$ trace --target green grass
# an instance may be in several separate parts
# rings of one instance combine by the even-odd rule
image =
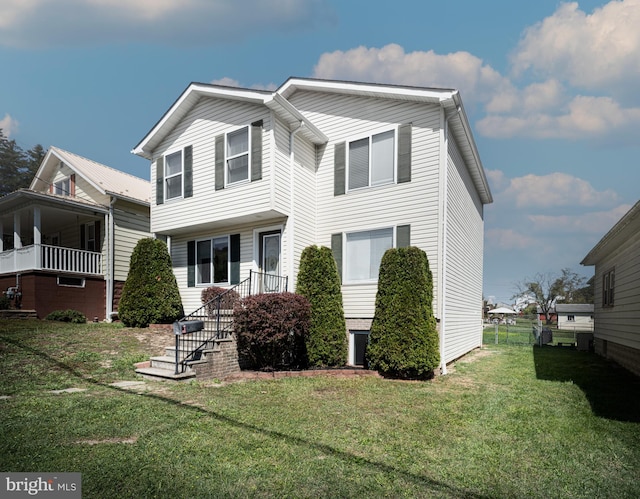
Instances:
[[[136,378],[131,364],[148,356],[141,331],[110,325],[78,325],[0,321],[0,381],[1,409],[0,471],[82,472],[83,497],[145,498],[150,497],[419,497],[473,498],[554,497],[640,497],[640,380],[595,355],[562,348],[488,344],[485,349],[458,362],[450,374],[427,382],[404,382],[373,378],[312,377],[228,384],[197,382],[177,385],[150,381],[136,393],[112,386],[113,381]],[[78,393],[55,394],[50,391],[70,387],[86,389]]]

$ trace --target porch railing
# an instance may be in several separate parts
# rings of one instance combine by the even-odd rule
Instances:
[[[42,245],[30,245],[0,253],[0,273],[20,272],[30,270],[48,270],[62,272],[98,275],[102,275],[102,255],[95,252],[77,249],[56,246]]]
[[[288,287],[288,277],[250,271],[249,277],[238,284],[228,289],[199,308],[181,319],[174,324],[175,340],[175,374],[185,373],[189,362],[199,360],[204,350],[212,348],[215,340],[228,338],[233,330],[233,308],[234,302],[252,295],[263,293],[284,292]],[[204,325],[203,329],[185,333],[180,325],[192,321],[201,321]]]

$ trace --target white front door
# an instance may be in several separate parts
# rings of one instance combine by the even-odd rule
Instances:
[[[271,231],[259,233],[260,270],[263,274],[261,292],[276,292],[280,291],[280,282],[281,238],[281,231]]]

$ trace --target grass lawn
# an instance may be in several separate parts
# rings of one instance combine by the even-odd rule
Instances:
[[[640,380],[595,355],[564,348],[490,344],[457,363],[449,375],[426,382],[401,382],[370,377],[354,378],[314,377],[226,384],[211,382],[175,384],[148,381],[132,388],[113,387],[112,382],[136,379],[132,364],[149,357],[148,332],[111,325],[70,325],[32,321],[0,321],[0,418],[1,424],[0,471],[45,472],[82,472],[83,497],[145,498],[252,497],[419,497],[440,498],[597,497],[640,498]],[[84,389],[74,393],[53,393],[66,388]]]

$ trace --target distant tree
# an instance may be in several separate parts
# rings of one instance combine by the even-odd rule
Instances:
[[[29,186],[36,172],[46,153],[40,144],[25,152],[14,140],[9,140],[0,128],[0,197],[21,188],[25,188]]]
[[[172,270],[171,259],[164,242],[153,238],[144,238],[138,242],[131,256],[129,273],[123,289],[118,309],[118,317],[127,327],[145,327],[153,323],[166,324],[174,322],[183,316],[183,308],[176,280]]]
[[[303,250],[300,260],[300,266],[296,286],[296,292],[309,300],[311,307],[311,321],[310,332],[307,338],[307,352],[310,365],[315,366],[341,366],[347,363],[347,345],[346,326],[343,308],[340,279],[336,263],[331,250],[327,247],[309,246]]]
[[[587,281],[587,285],[577,290],[575,295],[576,303],[584,303],[593,304],[594,302],[595,280],[595,276],[593,276]]]
[[[582,294],[578,291],[583,288],[585,278],[566,268],[561,270],[561,275],[550,273],[544,274],[538,273],[532,278],[528,278],[521,282],[516,284],[517,292],[512,298],[514,299],[526,297],[533,297],[541,311],[545,316],[547,324],[551,323],[551,312],[557,302],[570,303],[580,302]]]

